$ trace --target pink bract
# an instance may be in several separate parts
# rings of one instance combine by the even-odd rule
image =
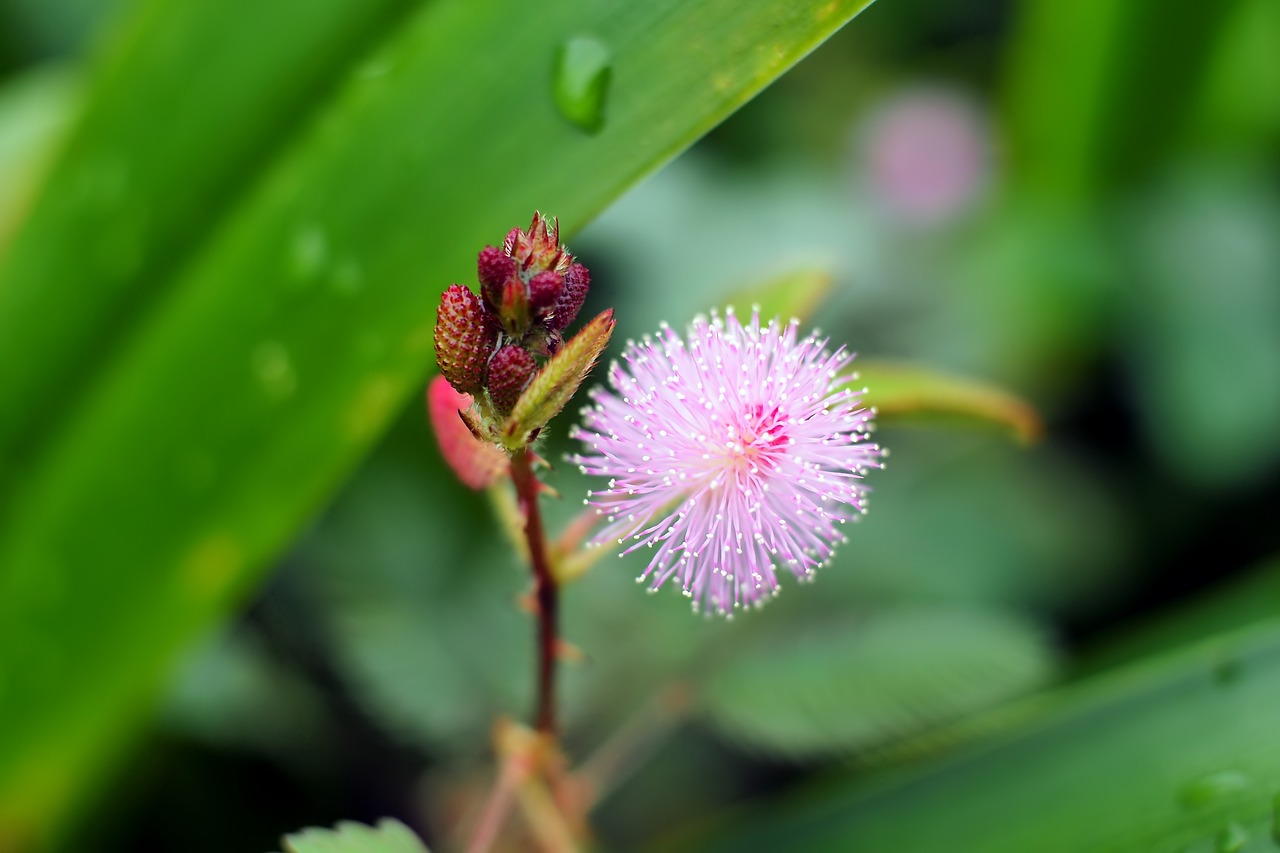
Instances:
[[[607,378],[612,390],[593,389],[583,424],[572,436],[585,444],[585,452],[571,458],[585,473],[609,478],[607,488],[589,493],[589,500],[608,520],[597,541],[631,542],[624,554],[646,546],[656,551],[639,581],[647,580],[654,591],[674,576],[694,604],[725,615],[742,606],[759,604],[778,591],[777,568],[785,567],[800,580],[810,579],[845,538],[842,526],[865,511],[865,471],[882,466],[883,449],[867,440],[873,412],[860,406],[862,390],[850,387],[857,375],[847,371],[854,357],[842,348],[830,353],[815,335],[798,338],[798,323],[761,325],[757,312],[745,326],[730,310],[724,317],[697,318],[688,329],[687,341],[665,325],[655,338],[629,343],[620,362],[612,365]]]

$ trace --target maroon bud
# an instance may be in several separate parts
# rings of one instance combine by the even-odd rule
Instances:
[[[518,340],[522,339],[528,330],[531,322],[528,287],[517,275],[505,281],[502,291],[500,306],[497,312],[502,327],[511,338]]]
[[[558,220],[546,218],[536,211],[527,232],[517,228],[508,233],[503,244],[503,252],[516,260],[522,278],[527,280],[541,272],[549,270],[563,272],[568,266],[571,259],[559,244],[559,229]]]
[[[494,247],[488,246],[478,254],[477,265],[481,291],[490,307],[496,309],[501,301],[502,288],[505,282],[516,274],[517,266],[515,260]]]
[[[517,345],[507,345],[498,350],[489,363],[487,385],[492,402],[499,412],[505,415],[514,407],[521,394],[538,371],[537,363],[529,352]]]
[[[470,394],[477,392],[482,386],[485,366],[496,340],[496,331],[490,322],[486,322],[485,311],[478,296],[467,287],[454,283],[443,293],[438,307],[434,338],[438,365],[442,374],[459,393]]]
[[[563,290],[555,308],[553,319],[550,325],[557,330],[562,330],[572,323],[584,304],[590,285],[590,274],[587,268],[581,264],[573,263],[565,273],[563,279]]]
[[[529,298],[531,310],[536,318],[545,319],[551,316],[563,291],[564,279],[560,274],[552,271],[546,271],[537,274],[529,280]]]

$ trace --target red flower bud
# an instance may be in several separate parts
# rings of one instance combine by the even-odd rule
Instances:
[[[549,318],[552,314],[563,291],[564,279],[560,274],[552,271],[547,271],[536,274],[529,282],[529,299],[531,309],[535,317],[541,320]]]
[[[482,387],[484,369],[496,340],[496,331],[490,322],[486,322],[485,311],[478,296],[467,287],[453,283],[442,295],[438,310],[434,336],[437,360],[441,373],[459,393],[467,394],[474,393]]]
[[[502,327],[512,339],[521,340],[528,331],[531,321],[528,287],[517,275],[506,281],[503,288],[501,302],[497,313]]]
[[[491,399],[497,409],[504,414],[510,411],[519,399],[521,394],[538,371],[538,366],[532,355],[522,347],[508,344],[497,351],[489,363],[487,385]]]
[[[565,273],[563,279],[563,289],[554,311],[554,315],[549,324],[554,330],[563,330],[575,319],[584,304],[590,285],[590,274],[587,268],[581,264],[573,263]]]
[[[481,292],[492,310],[500,306],[502,289],[506,281],[516,275],[517,267],[515,260],[496,248],[488,246],[479,253],[477,261],[478,276],[481,287]]]

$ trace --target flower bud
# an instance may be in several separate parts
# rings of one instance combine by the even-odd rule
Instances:
[[[560,274],[553,271],[545,271],[533,276],[529,282],[529,297],[530,307],[535,318],[540,321],[545,321],[552,317],[564,287],[564,279]]]
[[[497,312],[502,328],[510,337],[516,340],[523,339],[532,321],[528,288],[518,275],[507,280],[503,287],[500,306]]]
[[[590,274],[587,268],[579,263],[573,263],[563,275],[563,288],[554,311],[554,315],[549,323],[552,329],[562,330],[572,323],[580,311],[585,301],[590,285]]]
[[[511,410],[519,399],[521,394],[538,371],[538,366],[532,355],[522,347],[515,345],[507,345],[498,350],[489,363],[487,385],[492,402],[498,411],[505,414]]]
[[[562,272],[566,269],[571,261],[570,256],[559,246],[559,232],[558,221],[553,219],[549,223],[539,212],[535,212],[530,226],[527,232],[515,229],[508,233],[503,245],[503,251],[515,259],[525,273],[527,278],[542,271],[551,270]]]
[[[438,307],[434,338],[438,365],[442,374],[459,393],[470,394],[479,391],[482,386],[485,366],[496,340],[496,329],[487,320],[479,297],[467,287],[454,283],[443,293]]]
[[[517,265],[515,260],[498,249],[488,245],[480,252],[477,260],[478,276],[481,287],[481,292],[490,308],[496,310],[501,303],[502,291],[507,280],[516,276]]]

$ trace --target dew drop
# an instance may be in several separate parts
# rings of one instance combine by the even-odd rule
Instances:
[[[18,562],[16,569],[9,577],[8,595],[22,599],[28,611],[44,614],[48,608],[56,607],[68,590],[68,577],[63,565],[50,555],[38,554],[34,559],[30,558]]]
[[[1178,793],[1179,801],[1186,806],[1196,808],[1205,808],[1214,806],[1247,790],[1250,785],[1249,779],[1245,774],[1232,770],[1223,770],[1199,776],[1183,786]]]
[[[1239,661],[1231,657],[1224,657],[1215,663],[1212,670],[1212,675],[1216,685],[1224,687],[1229,686],[1237,682],[1241,675],[1242,667]]]
[[[295,278],[305,282],[315,277],[324,269],[329,257],[329,244],[325,230],[319,224],[311,223],[298,227],[294,234],[289,253],[289,267]]]
[[[84,199],[105,209],[113,208],[126,194],[129,187],[131,169],[129,163],[123,159],[111,157],[104,157],[97,160],[87,163],[78,177],[78,189]]]
[[[356,294],[362,289],[364,282],[363,270],[359,262],[352,258],[346,258],[336,264],[330,278],[330,285],[335,292],[348,296]]]
[[[177,458],[174,472],[179,486],[192,493],[206,492],[215,482],[217,477],[217,463],[212,454],[204,448],[194,447],[187,450]]]
[[[1280,791],[1273,796],[1272,809],[1272,817],[1271,834],[1273,842],[1280,847]]]
[[[357,66],[353,76],[359,80],[375,80],[388,76],[394,68],[392,61],[386,56],[380,55],[366,61]]]
[[[1243,827],[1236,823],[1232,822],[1223,827],[1215,838],[1215,853],[1238,853],[1243,850],[1249,841],[1248,833]]]
[[[280,400],[287,398],[296,390],[297,380],[295,371],[287,350],[282,344],[274,341],[267,341],[258,346],[254,351],[251,358],[251,366],[263,390],[273,399]]]
[[[593,134],[603,129],[605,103],[612,75],[612,56],[608,46],[592,36],[579,35],[567,39],[556,50],[553,68],[553,95],[556,106],[563,117],[578,128]]]

